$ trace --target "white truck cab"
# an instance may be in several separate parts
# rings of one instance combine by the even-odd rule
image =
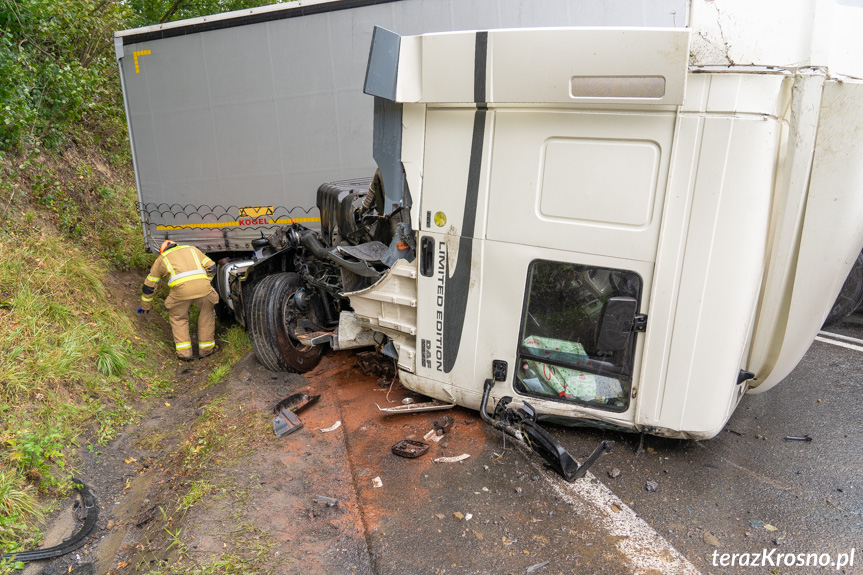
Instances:
[[[712,438],[724,427],[744,393],[768,390],[792,370],[812,342],[863,243],[863,56],[843,50],[854,36],[847,20],[861,21],[860,8],[814,1],[816,19],[801,10],[786,26],[809,27],[808,41],[792,45],[780,28],[759,39],[742,24],[721,38],[715,26],[730,14],[715,12],[707,2],[693,3],[690,28],[570,28],[493,30],[403,36],[376,28],[365,88],[376,100],[376,156],[391,205],[410,209],[410,225],[416,235],[416,259],[399,261],[372,287],[346,295],[364,326],[391,337],[403,385],[428,396],[483,411],[507,395],[515,405],[529,404],[541,420],[603,426],[673,437]],[[826,13],[843,28],[827,26]]]

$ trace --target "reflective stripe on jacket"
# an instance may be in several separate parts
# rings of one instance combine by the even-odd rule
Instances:
[[[215,265],[213,261],[194,246],[180,245],[167,250],[157,258],[144,282],[141,308],[146,309],[152,308],[152,295],[161,280],[165,279],[175,298],[180,300],[193,299],[207,295],[212,289],[210,282],[212,278],[208,273],[208,269],[212,269]]]

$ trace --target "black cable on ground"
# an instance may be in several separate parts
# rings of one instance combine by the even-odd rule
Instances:
[[[42,549],[13,553],[4,554],[1,559],[25,562],[52,558],[61,556],[82,547],[95,528],[98,518],[98,506],[95,497],[84,483],[74,478],[73,483],[78,485],[81,501],[81,508],[84,516],[82,528],[75,534],[58,545]]]

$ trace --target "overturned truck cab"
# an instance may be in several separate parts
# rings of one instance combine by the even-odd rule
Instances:
[[[578,28],[499,30],[401,36],[376,27],[364,90],[375,98],[375,158],[380,169],[374,181],[329,184],[318,190],[322,235],[293,225],[266,239],[260,259],[280,262],[290,277],[258,282],[249,313],[272,317],[270,332],[292,324],[286,345],[314,357],[324,348],[376,343],[396,364],[404,386],[435,399],[477,409],[497,428],[533,429],[536,421],[595,426],[674,437],[704,439],[718,434],[746,392],[763,392],[782,380],[801,359],[825,318],[863,242],[863,174],[858,166],[863,148],[863,67],[852,59],[829,59],[823,50],[790,57],[758,47],[765,60],[713,61],[709,34],[696,36],[691,29]],[[251,326],[256,354],[272,359],[280,343]],[[237,278],[265,265],[256,262]]]

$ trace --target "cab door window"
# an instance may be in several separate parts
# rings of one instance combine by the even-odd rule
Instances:
[[[515,388],[521,394],[581,404],[614,411],[626,411],[631,390],[635,339],[633,332],[614,338],[607,337],[608,324],[603,332],[603,318],[610,314],[612,304],[625,300],[636,310],[640,299],[642,280],[635,272],[624,270],[539,260],[530,265],[518,350]]]

